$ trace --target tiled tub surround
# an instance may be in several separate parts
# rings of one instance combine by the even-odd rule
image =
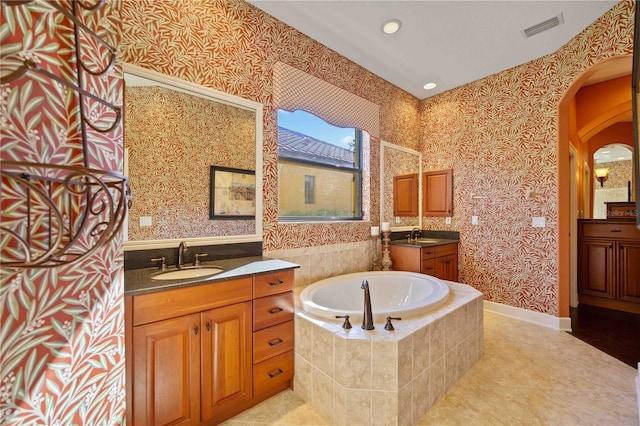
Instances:
[[[296,270],[295,279],[296,287],[305,286],[323,279],[349,273],[371,270],[374,251],[374,239],[363,241],[299,248],[264,251],[263,255],[288,261],[300,265],[300,269]],[[421,234],[422,238],[434,238],[459,240],[459,233],[454,231],[435,231],[423,230]],[[394,232],[390,235],[392,239],[404,239],[407,232]],[[377,254],[380,259],[382,255],[381,241],[379,237],[376,241],[377,245]]]
[[[453,295],[447,304],[424,316],[394,321],[395,332],[384,330],[384,323],[375,323],[375,330],[365,331],[356,323],[351,330],[341,329],[341,319],[334,322],[323,321],[306,314],[300,306],[296,306],[295,331],[295,367],[294,392],[308,403],[331,424],[340,425],[358,424],[363,425],[402,425],[415,424],[439,398],[481,358],[484,352],[482,294],[471,287],[463,284],[448,282]]]

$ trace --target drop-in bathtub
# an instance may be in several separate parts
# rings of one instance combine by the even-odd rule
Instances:
[[[328,278],[317,282],[305,288],[300,295],[300,300],[304,311],[318,317],[335,320],[336,316],[349,315],[353,322],[362,321],[364,302],[364,293],[361,287],[363,280],[367,280],[369,284],[374,321],[380,322],[388,316],[405,318],[424,314],[441,306],[449,300],[450,290],[446,283],[434,277],[418,273],[398,271],[379,271],[354,273]]]
[[[482,293],[469,286],[411,272],[392,271],[352,273],[321,280],[300,290],[295,315],[295,335],[294,392],[323,416],[329,424],[356,424],[360,425],[391,424],[413,425],[423,416],[432,404],[479,360],[484,351],[482,326],[483,322]],[[369,282],[375,330],[363,330],[360,326],[364,302],[364,292],[360,287],[364,278]],[[345,314],[350,315],[352,329],[342,329],[342,320],[333,317]],[[400,316],[402,321],[393,321],[394,330],[385,329],[386,316]]]

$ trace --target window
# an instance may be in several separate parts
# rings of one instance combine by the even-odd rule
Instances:
[[[305,188],[305,204],[314,204],[315,202],[315,176],[305,175],[305,182],[304,180]]]
[[[301,111],[290,112],[278,110],[278,142],[279,220],[284,221],[343,220],[358,220],[362,218],[361,201],[361,181],[362,132],[354,128],[342,128],[330,125],[314,115]]]

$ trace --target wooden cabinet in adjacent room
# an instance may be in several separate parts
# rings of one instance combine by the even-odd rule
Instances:
[[[458,281],[458,243],[451,243],[425,247],[421,247],[408,245],[390,245],[390,255],[392,262],[392,269],[397,270],[422,273],[434,276],[441,279],[452,281]]]
[[[578,288],[579,302],[586,304],[631,312],[640,313],[640,232],[632,221],[599,220],[579,220],[578,235],[579,244],[578,261]]]

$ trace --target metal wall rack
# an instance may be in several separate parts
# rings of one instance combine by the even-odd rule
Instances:
[[[0,226],[1,268],[49,268],[67,265],[85,258],[117,236],[124,222],[131,195],[126,177],[116,172],[91,168],[89,158],[90,131],[109,133],[120,124],[122,117],[121,108],[86,90],[85,78],[106,76],[113,69],[116,59],[116,50],[80,21],[80,13],[94,13],[105,5],[106,0],[99,0],[93,4],[80,0],[66,2],[50,1],[49,5],[65,16],[72,24],[75,49],[76,81],[69,81],[27,59],[18,67],[0,78],[0,84],[5,85],[30,76],[45,77],[73,91],[79,106],[83,164],[78,166],[5,160],[3,158],[15,158],[9,153],[4,153],[0,172],[1,184],[2,221]],[[106,62],[96,67],[86,63],[82,50],[86,46],[101,50]],[[99,125],[88,112],[96,108],[109,109],[108,117],[113,119],[113,123]],[[3,0],[3,8],[26,5],[34,0]]]

